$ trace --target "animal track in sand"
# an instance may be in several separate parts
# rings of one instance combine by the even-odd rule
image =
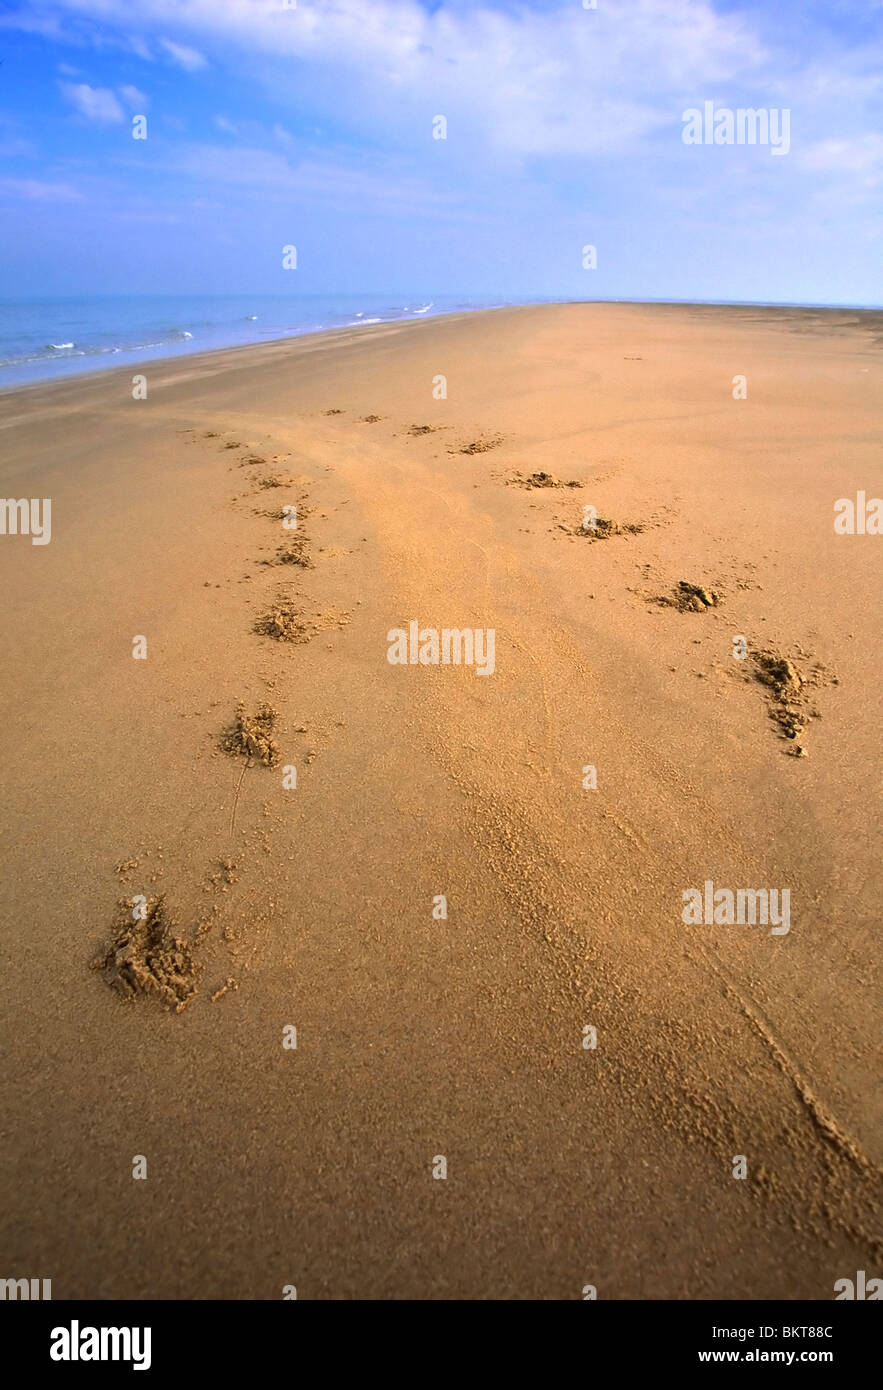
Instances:
[[[553,474],[543,471],[538,471],[526,476],[517,471],[506,480],[507,485],[518,486],[527,489],[556,488],[580,488],[586,485],[578,480],[562,481]]]
[[[198,943],[222,921],[219,902],[182,937],[166,908],[164,896],[153,889],[154,896],[122,899],[111,944],[89,963],[127,1000],[142,995],[152,996],[179,1014],[195,996],[207,963],[197,955]],[[216,741],[216,757],[223,753],[242,761],[233,800],[229,828],[232,837],[242,781],[252,762],[273,769],[283,759],[276,735],[278,711],[264,701],[252,711],[239,701],[233,722],[221,735],[207,731]],[[279,641],[304,644],[322,632],[343,628],[351,621],[349,612],[305,613],[281,593],[255,624],[255,630]],[[239,959],[245,942],[245,956],[250,959],[256,951],[255,929],[282,906],[271,900],[260,912],[240,910],[221,935],[230,953]],[[262,564],[313,567],[304,534],[286,536],[273,557]],[[203,885],[204,891],[227,894],[240,878],[238,861],[221,857]],[[228,968],[215,974],[216,987],[209,996],[213,1004],[240,988],[239,980],[229,973]],[[297,486],[298,481],[271,474],[253,480],[259,490]],[[290,520],[291,511],[283,507],[251,509],[277,522]],[[245,843],[272,852],[264,831],[248,830]],[[122,861],[116,868],[123,881],[140,869],[139,858]],[[267,465],[266,457],[254,453],[239,461],[240,466]],[[296,503],[299,519],[312,512],[301,492]],[[310,765],[318,754],[312,747],[303,754],[304,765]],[[141,910],[133,921],[133,906],[140,904]],[[242,448],[236,440],[223,448]],[[205,437],[218,438],[217,432],[209,431]],[[163,873],[150,876],[154,885]],[[263,815],[273,815],[267,805]],[[247,968],[247,958],[239,966]]]
[[[259,563],[270,566],[279,565],[294,565],[304,568],[314,568],[314,563],[307,551],[305,538],[301,537],[289,541],[278,548],[274,559],[262,559]]]
[[[457,448],[449,448],[448,452],[457,452],[467,455],[472,455],[487,452],[501,445],[504,441],[503,436],[499,434],[493,435],[481,435],[474,440]]]
[[[754,679],[766,688],[770,701],[769,716],[777,725],[782,734],[793,746],[791,750],[794,756],[806,757],[806,751],[800,742],[808,720],[820,717],[819,712],[807,704],[808,691],[825,682],[827,674],[821,663],[816,662],[809,676],[801,672],[791,660],[768,650],[751,650],[750,656],[754,664]]]
[[[277,640],[297,644],[306,644],[321,632],[346,626],[350,620],[350,613],[325,612],[309,619],[286,598],[280,598],[267,612],[258,617],[254,625],[254,631]]]
[[[251,716],[247,713],[243,702],[238,702],[234,722],[221,736],[221,748],[230,755],[254,758],[268,768],[278,765],[280,755],[279,746],[273,735],[279,712],[267,703],[262,703]]]
[[[268,510],[259,508],[253,509],[253,514],[277,521],[290,520],[291,514],[283,507]],[[305,495],[300,495],[296,503],[297,515],[298,519],[304,519],[313,514],[315,509],[307,505],[307,499]]]
[[[107,952],[93,960],[91,968],[103,971],[109,984],[129,1001],[140,994],[155,995],[179,1014],[196,994],[199,971],[192,947],[174,934],[174,927],[166,913],[163,895],[147,900],[144,916],[132,921],[132,903],[124,899],[119,903],[120,915],[115,935]]]
[[[674,608],[680,612],[704,612],[709,608],[719,606],[723,599],[722,593],[681,579],[672,595],[659,595],[655,601],[660,605]]]
[[[140,995],[152,996],[179,1014],[192,1001],[208,965],[199,949],[213,933],[212,970],[221,973],[215,951],[224,949],[246,970],[259,945],[262,932],[285,905],[271,898],[260,909],[251,904],[233,908],[228,897],[214,903],[204,912],[197,915],[185,941],[178,935],[176,924],[166,909],[164,893],[149,897],[119,899],[114,934],[109,948],[90,962],[90,968],[102,971],[108,984],[128,1001]],[[283,821],[264,804],[264,820],[242,835],[236,859],[227,854],[215,858],[201,885],[204,893],[228,895],[249,871],[264,883],[266,856],[273,852],[266,830],[266,816],[278,827]],[[210,995],[212,1003],[241,986],[226,968],[221,976],[223,984]],[[121,878],[143,868],[140,857],[124,861],[116,867]],[[162,852],[142,849],[142,857],[164,859]],[[133,906],[140,902],[141,914],[133,920]],[[150,877],[152,883],[162,876],[162,869]],[[243,776],[250,764],[250,758],[243,763]],[[217,931],[225,916],[227,920],[222,932]]]
[[[578,536],[594,541],[606,539],[612,536],[634,535],[642,533],[646,530],[646,523],[619,523],[607,518],[596,517],[593,527],[581,524],[571,528],[560,522],[558,528],[573,536]]]

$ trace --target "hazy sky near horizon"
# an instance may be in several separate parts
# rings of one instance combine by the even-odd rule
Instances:
[[[680,298],[882,304],[883,289],[883,0],[612,0],[517,3],[419,3],[409,0],[171,0],[0,0],[0,296],[224,292],[470,294],[485,298]],[[789,110],[790,150],[777,156],[769,146],[684,145],[682,113],[710,101],[718,107]],[[282,270],[282,246],[297,246],[298,269]],[[134,115],[147,117],[147,140],[132,139]],[[597,246],[597,270],[583,269],[584,245]],[[433,121],[445,116],[447,139],[433,139]]]

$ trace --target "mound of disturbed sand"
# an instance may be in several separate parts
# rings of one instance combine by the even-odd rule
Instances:
[[[300,612],[288,603],[280,603],[256,620],[254,630],[260,634],[272,637],[277,640],[298,643],[307,642],[314,634],[309,623],[305,622]]]
[[[468,444],[460,447],[459,451],[461,454],[472,455],[489,451],[497,447],[503,443],[503,437],[500,435],[486,436],[482,435]]]
[[[191,947],[175,935],[164,908],[164,900],[161,896],[147,901],[145,917],[131,921],[131,905],[124,900],[121,906],[129,920],[123,920],[107,953],[92,961],[92,968],[102,970],[111,986],[128,1000],[140,994],[154,995],[179,1014],[196,994],[198,970]]]
[[[791,661],[769,651],[752,653],[758,668],[755,678],[770,688],[777,700],[782,701],[798,696],[803,686],[803,679]]]
[[[673,596],[662,595],[657,600],[661,605],[674,607],[681,612],[693,611],[704,612],[709,608],[718,606],[722,601],[722,595],[715,591],[687,581],[680,580]]]
[[[552,474],[544,471],[538,471],[526,476],[516,473],[508,480],[509,484],[529,489],[546,488],[581,488],[584,484],[578,480],[562,481]]]
[[[406,432],[409,436],[421,436],[436,432],[446,427],[443,426],[436,426],[425,424],[420,425],[411,425]]]
[[[756,668],[754,677],[767,688],[771,697],[770,716],[779,727],[784,737],[796,743],[803,733],[808,715],[802,706],[805,682],[799,671],[790,660],[770,651],[752,652]],[[798,743],[797,749],[800,754],[803,750]]]
[[[314,568],[314,563],[306,548],[306,541],[302,538],[290,541],[277,549],[275,560],[268,563],[284,565],[294,565],[304,568]]]
[[[609,519],[598,517],[592,526],[582,524],[573,528],[572,533],[593,540],[605,539],[615,535],[632,535],[642,533],[645,529],[644,524],[630,523],[618,523]]]
[[[273,607],[257,619],[254,626],[255,632],[271,637],[276,640],[299,644],[307,643],[320,632],[335,627],[344,627],[349,620],[349,614],[320,614],[315,618],[309,619],[288,600],[279,599]]]
[[[268,510],[255,509],[254,514],[263,516],[273,520],[290,522],[292,514],[286,507],[290,508],[291,504],[285,506]],[[315,509],[307,505],[306,496],[302,493],[298,498],[296,505],[298,519],[305,520]]]
[[[222,734],[221,746],[226,753],[256,758],[266,767],[275,766],[279,760],[279,747],[273,735],[279,712],[266,703],[262,703],[252,715],[247,714],[243,702],[238,702],[234,724]]]

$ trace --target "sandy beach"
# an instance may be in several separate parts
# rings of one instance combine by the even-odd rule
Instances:
[[[880,1122],[874,933],[879,907],[880,537],[834,531],[837,499],[880,496],[881,313],[589,303],[512,309],[355,329],[147,365],[145,400],[125,370],[0,395],[0,482],[6,499],[51,499],[51,541],[0,536],[4,601],[2,759],[3,1273],[52,1279],[53,1299],[281,1299],[478,1299],[691,1299],[832,1299],[835,1280],[879,1268]],[[684,921],[686,893],[788,890],[785,922]],[[493,662],[425,660],[390,662],[391,632],[493,634]]]

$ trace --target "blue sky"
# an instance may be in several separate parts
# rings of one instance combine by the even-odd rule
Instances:
[[[170,0],[0,0],[0,294],[390,292],[536,298],[601,297],[760,300],[881,304],[883,294],[883,0],[766,0],[757,4],[680,0],[566,0],[562,3],[416,3],[406,0]],[[720,106],[790,110],[790,150],[780,157],[764,146],[687,146],[682,141],[682,112],[710,100]],[[282,270],[282,246],[297,245],[298,270]],[[146,115],[148,139],[132,139],[132,116]],[[581,267],[585,244],[597,246],[597,270]],[[437,115],[447,118],[447,140],[431,138]]]

